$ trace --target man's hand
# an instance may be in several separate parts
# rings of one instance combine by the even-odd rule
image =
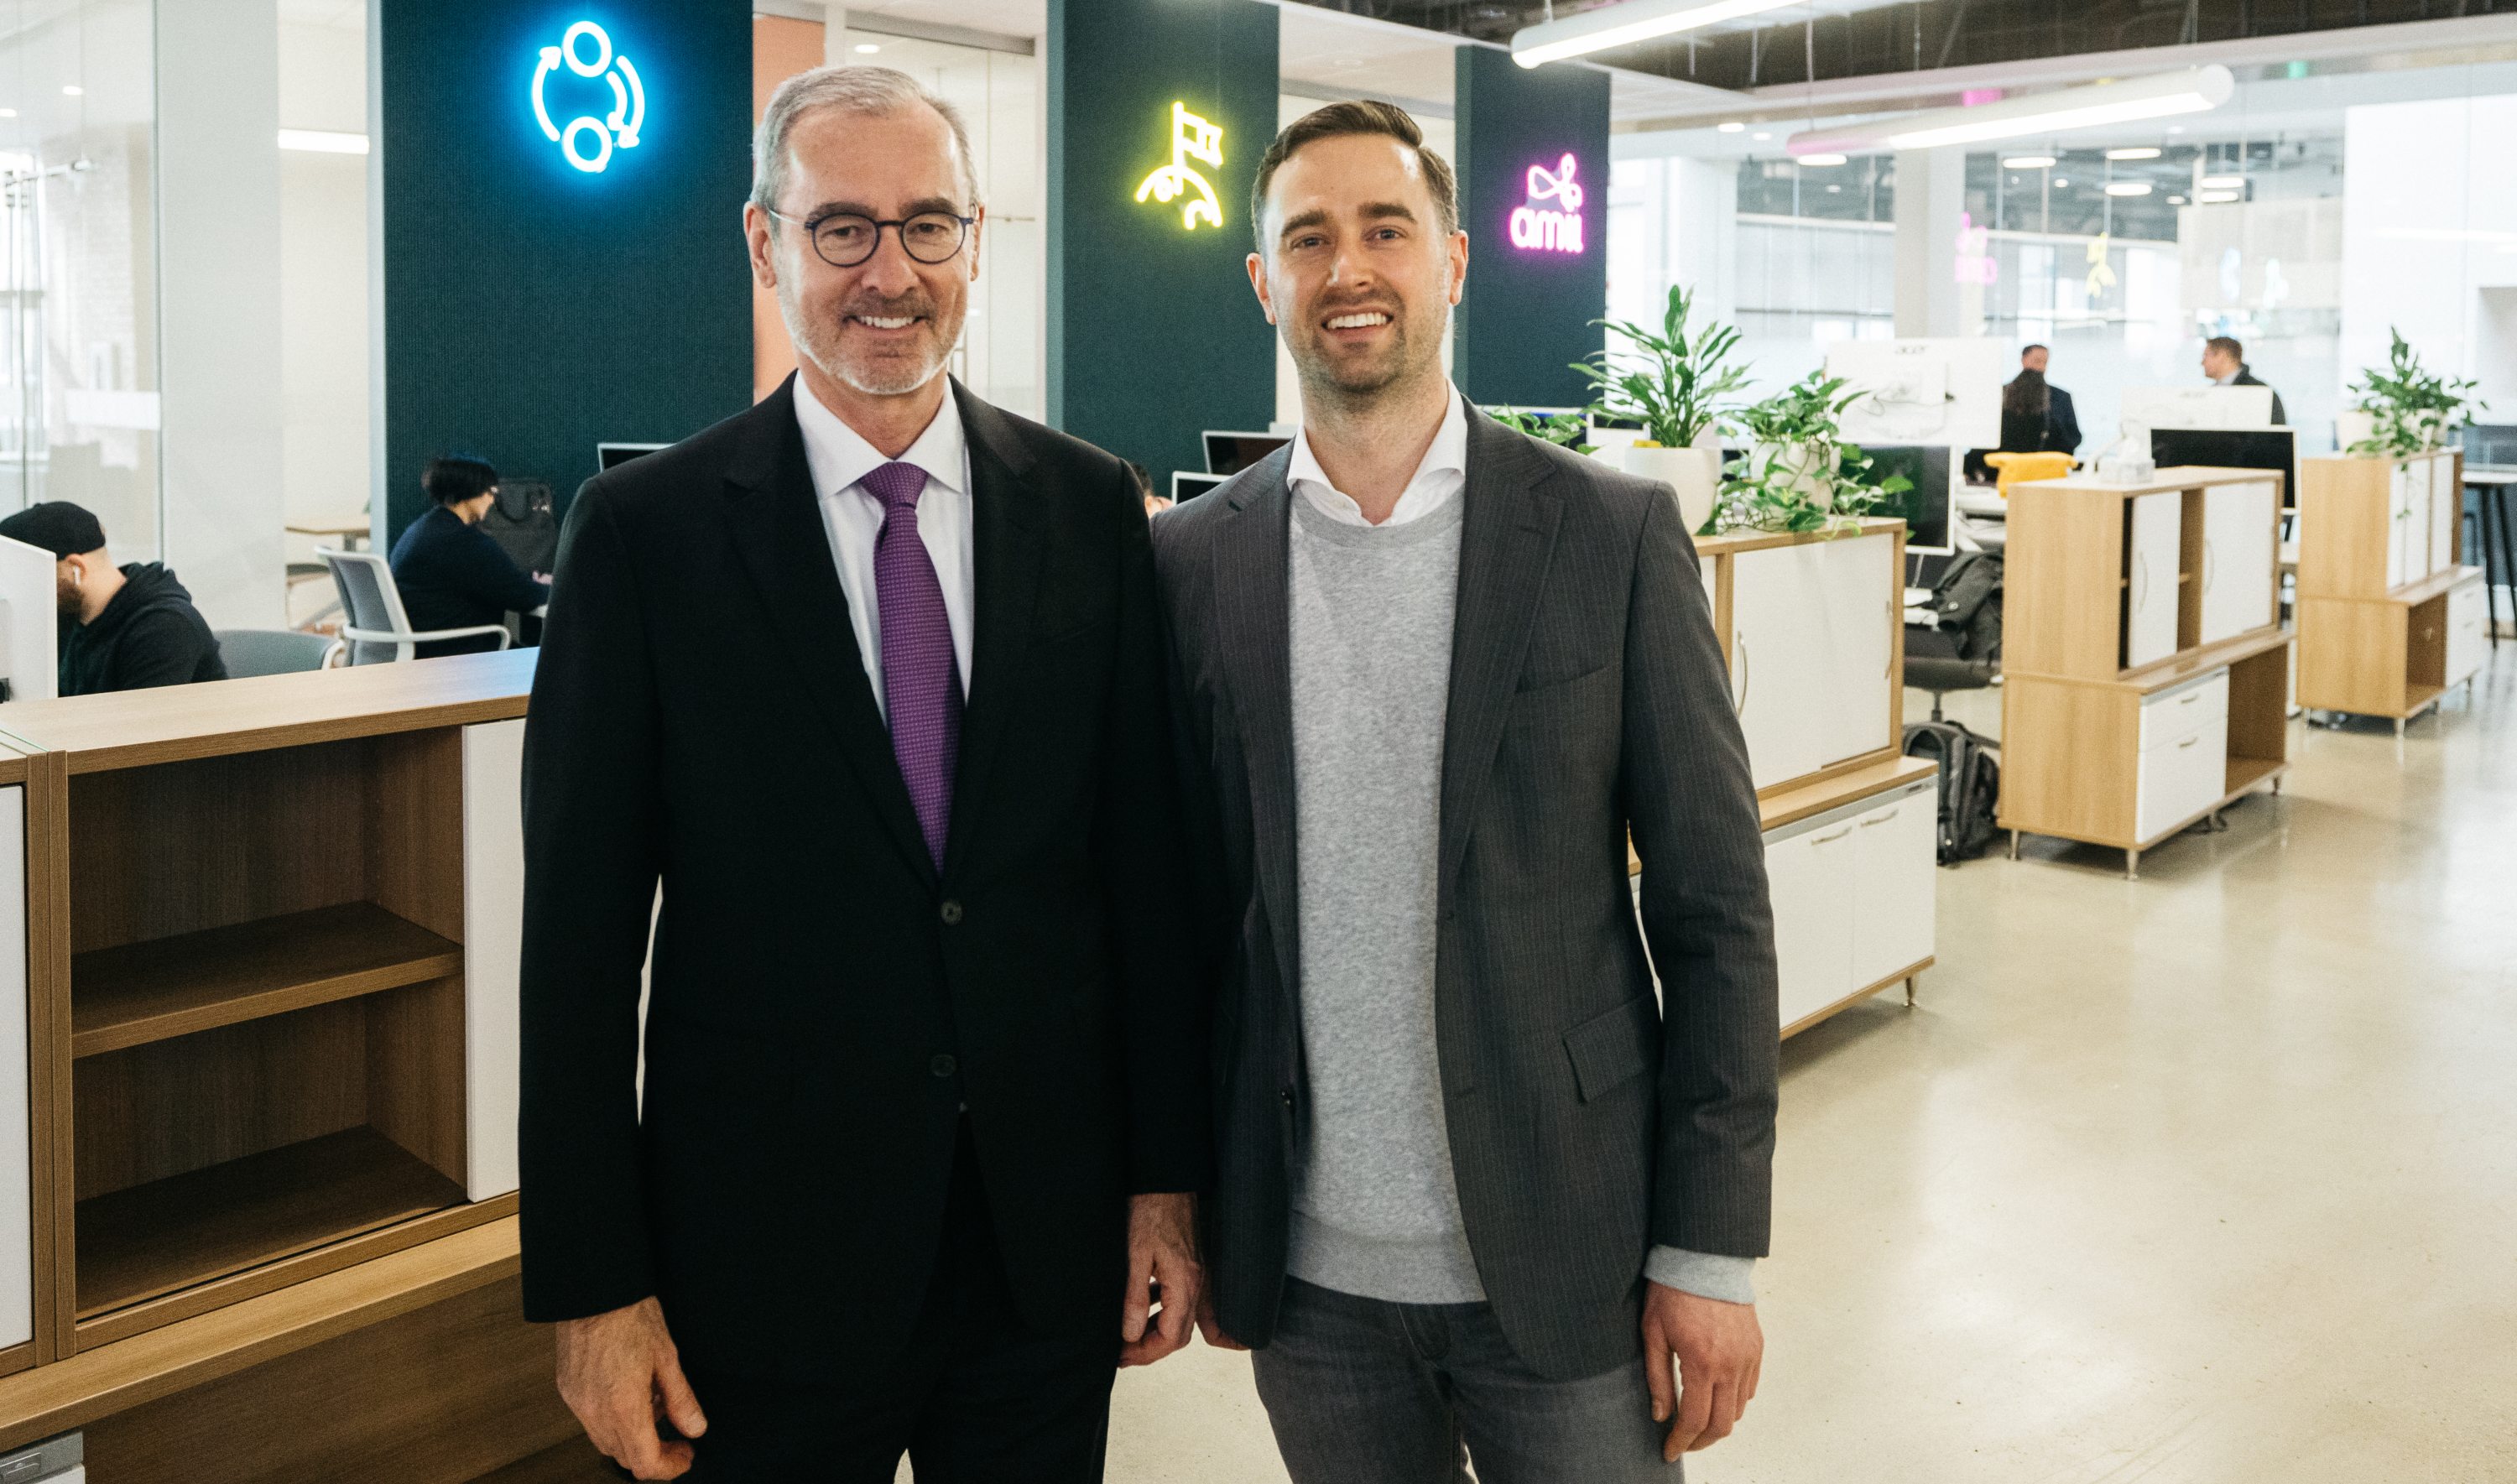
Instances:
[[[598,1450],[642,1480],[676,1480],[692,1468],[695,1455],[691,1442],[661,1438],[658,1419],[667,1420],[685,1440],[701,1437],[708,1424],[681,1370],[658,1299],[651,1297],[626,1307],[558,1325],[558,1389]]]
[[[1211,1291],[1201,1297],[1197,1321],[1200,1332],[1208,1344],[1220,1349],[1247,1352],[1251,1347],[1235,1339],[1221,1329],[1214,1296]]]
[[[1672,1422],[1664,1448],[1664,1460],[1674,1463],[1685,1453],[1703,1449],[1728,1435],[1758,1387],[1764,1342],[1753,1306],[1707,1298],[1648,1282],[1642,1322],[1646,1377],[1654,1422]],[[1679,1385],[1674,1385],[1669,1358],[1677,1357]]]
[[[1195,1235],[1195,1198],[1188,1194],[1144,1194],[1131,1197],[1129,1227],[1129,1276],[1123,1302],[1121,1365],[1150,1365],[1186,1345],[1204,1287]]]

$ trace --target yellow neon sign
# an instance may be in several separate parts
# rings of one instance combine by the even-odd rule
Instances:
[[[1172,107],[1172,155],[1169,163],[1151,173],[1139,186],[1133,197],[1140,204],[1150,197],[1167,204],[1194,190],[1195,195],[1181,207],[1183,228],[1193,231],[1201,217],[1216,228],[1222,225],[1219,201],[1211,183],[1186,163],[1191,158],[1218,168],[1222,165],[1222,128],[1189,111],[1176,100]]]

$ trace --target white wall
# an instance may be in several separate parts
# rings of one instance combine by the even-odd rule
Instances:
[[[284,512],[291,518],[355,518],[367,507],[369,485],[369,341],[367,316],[367,155],[291,150],[279,153],[281,482]],[[282,21],[278,32],[278,125],[283,128],[363,135],[366,128],[365,49],[363,28]],[[311,560],[311,551],[291,549],[292,559]]]
[[[2496,378],[2480,392],[2497,410],[2485,415],[2496,422],[2517,420],[2517,350],[2496,340],[2511,324],[2507,315],[2487,312],[2484,291],[2517,286],[2517,188],[2511,188],[2508,141],[2517,135],[2517,95],[2365,106],[2346,109],[2340,382],[2355,380],[2362,367],[2386,362],[2390,327],[2400,329],[2433,369]]]
[[[280,228],[277,23],[275,0],[181,0],[157,8],[156,118],[165,554],[213,626],[277,627],[283,618]]]

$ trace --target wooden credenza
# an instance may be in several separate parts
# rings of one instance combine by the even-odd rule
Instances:
[[[2285,772],[2288,635],[2279,620],[2280,475],[2254,469],[2167,468],[2146,485],[2114,485],[2081,477],[2013,486],[2009,498],[2005,583],[2002,780],[1998,824],[2010,831],[2014,859],[2023,833],[2058,836],[2123,850],[2128,876],[2137,876],[2141,855],[2259,786],[2277,789]]]
[[[2434,705],[2447,691],[2471,679],[2486,658],[2488,640],[2484,572],[2462,565],[2462,453],[2448,449],[2393,458],[2318,458],[2303,464],[2297,580],[2298,703],[2313,710],[2390,717],[2400,736],[2408,720]]]

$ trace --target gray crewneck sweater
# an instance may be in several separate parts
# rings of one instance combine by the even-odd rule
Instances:
[[[1473,1302],[1483,1298],[1464,1228],[1448,1149],[1434,1028],[1438,803],[1464,500],[1404,524],[1372,528],[1339,523],[1297,494],[1289,536],[1290,643],[1297,806],[1301,1007],[1311,1110],[1297,1173],[1289,1267],[1294,1276],[1336,1291],[1405,1303]]]

